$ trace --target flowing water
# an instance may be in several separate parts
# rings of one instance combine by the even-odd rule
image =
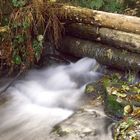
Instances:
[[[21,80],[16,81],[13,86],[10,87],[7,92],[7,101],[0,105],[0,140],[50,140],[49,133],[54,125],[62,121],[72,115],[76,109],[77,109],[83,104],[84,99],[83,95],[85,86],[86,83],[97,80],[101,75],[97,72],[92,71],[96,65],[96,61],[88,58],[84,58],[75,63],[72,63],[68,65],[51,66],[51,67],[46,69],[40,70],[32,70]],[[99,139],[103,140],[102,136],[106,135],[106,140],[109,140],[108,134],[104,134],[102,131]],[[98,127],[102,127],[105,122],[101,120],[101,125],[99,121]]]

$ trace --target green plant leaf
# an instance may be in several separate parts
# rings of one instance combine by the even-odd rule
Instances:
[[[31,25],[27,22],[23,22],[23,27],[24,29],[28,29],[30,26]]]
[[[90,4],[91,6],[91,8],[99,9],[103,6],[104,2],[103,0],[92,0]]]
[[[22,60],[21,62],[21,57],[19,55],[15,55],[13,58],[14,63],[18,65],[21,64]]]
[[[12,0],[12,2],[13,6],[18,8],[24,6],[26,6],[24,5],[28,2],[25,0]]]
[[[18,44],[19,42],[19,44],[24,42],[24,38],[23,35],[17,35],[16,38]]]

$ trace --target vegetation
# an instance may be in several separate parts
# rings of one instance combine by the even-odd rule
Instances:
[[[43,49],[43,44],[47,31],[51,30],[50,34],[51,38],[55,43],[56,46],[58,42],[58,39],[61,35],[61,31],[58,30],[61,28],[61,24],[56,17],[52,11],[50,15],[48,15],[46,11],[47,7],[47,1],[39,0],[31,0],[33,1],[27,0],[4,0],[6,1],[1,1],[0,5],[1,9],[0,24],[2,26],[0,32],[0,59],[1,71],[4,70],[8,70],[9,73],[11,73],[15,70],[18,70],[26,67],[27,68],[31,66],[33,64],[38,62],[41,56]],[[3,11],[5,10],[3,6],[5,4],[10,5],[8,6],[12,8],[8,11]]]
[[[44,43],[47,39],[56,46],[59,45],[61,37],[63,32],[63,28],[62,24],[58,19],[53,10],[53,8],[57,8],[53,4],[53,0],[49,1],[45,0],[1,0],[0,3],[0,72],[4,71],[4,73],[10,74],[16,71],[20,71],[24,69],[28,68],[37,63],[40,59],[43,52],[44,46],[43,48]],[[90,92],[99,93],[93,96],[95,98],[99,97],[102,93],[106,113],[111,117],[120,120],[117,124],[114,129],[115,134],[114,138],[117,140],[122,140],[126,138],[132,134],[132,140],[134,139],[137,140],[138,138],[137,133],[135,133],[136,129],[140,128],[140,124],[139,120],[140,116],[140,83],[132,85],[134,82],[134,76],[130,73],[127,78],[128,82],[115,75],[110,77],[106,77],[101,81],[97,83],[87,85],[86,89],[86,93],[91,96]],[[122,13],[130,15],[140,15],[140,1],[138,0],[81,0],[59,0],[55,2],[64,2],[76,5],[93,9],[102,10],[110,12]],[[112,55],[109,49],[108,57],[112,58]],[[101,86],[97,87],[97,84]]]
[[[110,1],[106,0],[85,0],[87,1],[83,0],[65,0],[63,1],[70,2],[75,5],[79,5],[80,6],[89,8],[93,9],[106,11],[111,12],[123,13],[131,15],[138,15],[136,16],[140,15],[140,1],[138,0],[108,0]]]
[[[115,0],[108,1],[106,0],[87,0],[89,1],[81,0],[73,0],[73,4],[74,3],[78,4],[83,7],[87,7],[93,9],[102,10],[115,12],[118,11],[116,12],[121,12],[123,9],[123,5],[121,5],[121,3]]]
[[[48,39],[56,46],[58,45],[62,35],[63,27],[59,21],[53,10],[48,10],[51,3],[56,2],[69,2],[73,4],[94,9],[122,13],[124,9],[128,9],[130,5],[137,11],[136,7],[135,7],[139,0],[130,0],[126,2],[125,0],[113,0],[109,1],[105,0],[87,0],[89,1],[81,0],[39,0],[4,0],[0,2],[0,57],[0,71],[3,71],[11,73],[15,70],[19,70],[26,67],[27,68],[38,62],[40,58],[43,51],[43,46],[44,40],[46,35],[49,34]],[[47,4],[49,1],[49,5]]]
[[[91,96],[91,93],[93,98],[92,99],[96,100],[95,98],[95,94],[102,97],[102,99],[104,106],[105,111],[107,115],[115,120],[117,120],[114,127],[113,132],[114,130],[114,140],[127,140],[125,139],[132,140],[138,140],[139,138],[139,134],[140,122],[139,117],[140,119],[140,83],[132,84],[131,85],[132,81],[126,80],[120,75],[116,73],[110,76],[106,76],[101,80],[96,83],[89,84],[86,86],[85,93]]]

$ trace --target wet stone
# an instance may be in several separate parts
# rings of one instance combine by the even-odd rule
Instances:
[[[101,136],[104,131],[106,123],[105,125],[105,123],[107,119],[107,117],[102,114],[101,114],[92,108],[86,108],[79,110],[66,120],[56,125],[53,129],[52,133],[51,134],[56,138],[54,139],[61,140],[82,140],[80,139],[89,140],[96,140]]]

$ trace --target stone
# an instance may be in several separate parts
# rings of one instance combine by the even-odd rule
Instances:
[[[51,134],[56,138],[54,139],[61,140],[83,140],[81,139],[88,140],[95,140],[100,139],[102,135],[104,135],[108,137],[107,140],[111,140],[111,130],[108,135],[108,132],[105,133],[106,125],[107,122],[111,122],[111,120],[107,118],[105,114],[104,115],[103,110],[100,110],[101,108],[100,109],[95,107],[93,108],[93,107],[89,105],[89,106],[84,107],[74,113],[72,116],[60,123],[55,126]]]

